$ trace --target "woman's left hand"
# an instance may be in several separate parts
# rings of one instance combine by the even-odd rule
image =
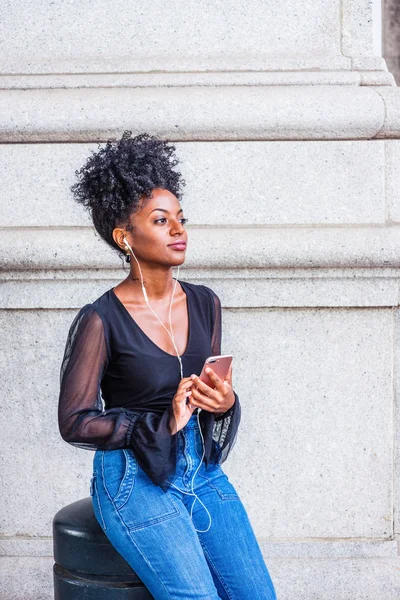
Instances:
[[[192,393],[190,399],[190,404],[210,412],[214,412],[216,415],[225,413],[235,403],[235,398],[232,386],[232,362],[224,380],[221,380],[215,372],[209,367],[206,368],[206,373],[215,386],[215,389],[212,388],[195,375],[191,376],[193,384],[191,389]]]

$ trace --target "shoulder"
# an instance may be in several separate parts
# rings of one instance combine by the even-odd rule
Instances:
[[[95,303],[87,303],[79,309],[79,310],[75,315],[70,326],[70,335],[80,330],[91,328],[89,329],[93,330],[99,330],[103,329],[103,322],[99,313],[96,308]]]
[[[183,281],[183,285],[190,289],[203,305],[203,306],[207,306],[211,314],[212,318],[214,318],[216,312],[220,311],[221,307],[221,303],[219,297],[213,289],[205,285],[201,284],[197,284],[189,282]]]
[[[72,330],[88,328],[99,333],[103,330],[107,329],[107,316],[111,310],[109,309],[110,297],[109,290],[108,290],[102,294],[97,299],[82,306],[75,315],[70,328]]]
[[[91,322],[95,323],[100,321],[105,324],[107,315],[110,309],[110,290],[108,290],[91,302],[84,305],[78,312],[76,316]]]
[[[179,280],[183,285],[190,290],[196,295],[203,298],[208,299],[218,297],[216,293],[209,287],[205,285],[186,281],[182,280]]]
[[[219,297],[213,289],[207,286],[203,285],[200,287],[202,287],[213,301],[213,302],[216,306],[219,302],[220,305],[220,301]]]
[[[211,299],[211,303],[212,317],[214,323],[217,321],[221,322],[221,302],[219,297],[214,290],[207,286],[203,286],[206,291],[209,295]]]
[[[105,343],[108,356],[110,352],[109,335],[107,323],[103,318],[102,313],[98,309],[96,302],[84,304],[75,315],[69,329],[67,337],[67,345],[72,346],[77,343],[82,344],[90,344],[91,346],[100,348]]]

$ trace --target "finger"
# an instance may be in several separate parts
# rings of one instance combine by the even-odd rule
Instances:
[[[214,384],[217,389],[221,388],[223,384],[222,380],[220,378],[211,367],[207,367],[205,370],[206,373]]]
[[[215,397],[215,390],[207,384],[201,380],[198,376],[195,376],[195,377],[192,381],[195,387],[197,388],[205,394],[211,397]]]
[[[185,401],[189,398],[190,400],[192,393],[192,391],[183,391],[177,394],[178,401],[180,402],[187,402]]]
[[[180,380],[179,386],[181,386],[187,384],[189,382],[191,382],[191,377],[185,377]]]
[[[194,401],[192,396],[188,397],[187,397],[185,401],[185,405],[191,409],[189,410],[194,410],[198,405],[197,406],[195,401]]]
[[[204,394],[194,386],[192,393],[190,401],[191,404],[212,412],[219,410],[219,403],[212,398]]]
[[[192,388],[193,382],[190,377],[185,380],[186,381],[182,380],[181,382],[178,386],[178,393],[181,391],[189,390]]]

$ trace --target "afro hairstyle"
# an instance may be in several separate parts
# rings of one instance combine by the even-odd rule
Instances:
[[[146,133],[142,133],[132,138],[132,131],[124,131],[121,140],[108,140],[103,148],[93,151],[82,168],[75,171],[78,181],[70,187],[75,201],[83,205],[89,212],[96,230],[102,239],[119,253],[122,259],[123,253],[111,234],[116,227],[123,226],[129,231],[135,229],[129,220],[130,216],[140,209],[142,200],[150,198],[154,188],[166,189],[175,195],[180,202],[182,195],[182,187],[186,184],[180,173],[172,170],[180,161],[174,156],[175,146]]]

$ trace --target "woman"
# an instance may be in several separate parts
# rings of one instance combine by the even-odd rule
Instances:
[[[275,590],[244,507],[234,487],[221,467],[234,445],[240,420],[240,400],[232,388],[232,367],[223,381],[211,369],[209,374],[216,388],[204,384],[198,377],[206,357],[221,354],[221,306],[219,298],[209,287],[172,278],[172,268],[184,263],[188,235],[180,202],[183,179],[173,168],[179,161],[174,158],[174,147],[145,133],[131,138],[131,132],[125,131],[120,141],[110,141],[97,152],[93,152],[77,175],[79,180],[72,188],[75,199],[89,209],[96,230],[103,239],[130,263],[130,272],[123,281],[80,310],[71,324],[61,368],[58,421],[61,435],[70,444],[95,451],[90,492],[96,519],[111,543],[138,575],[156,600],[185,599],[275,600]]]

